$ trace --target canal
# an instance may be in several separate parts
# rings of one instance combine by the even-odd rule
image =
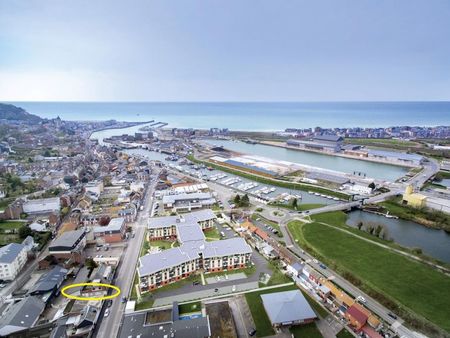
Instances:
[[[359,222],[368,223],[376,225],[384,225],[388,230],[389,238],[400,245],[411,248],[421,248],[424,254],[450,264],[450,235],[444,231],[426,227],[411,221],[399,219],[394,219],[358,210],[359,211],[353,211],[348,214],[347,224],[355,228]]]
[[[209,144],[222,146],[227,149],[246,154],[263,156],[268,158],[302,164],[351,174],[355,171],[365,173],[368,177],[392,182],[406,174],[408,169],[403,167],[381,163],[372,162],[329,155],[311,152],[293,150],[280,147],[258,144],[250,144],[239,141],[208,139],[210,140],[204,140]]]

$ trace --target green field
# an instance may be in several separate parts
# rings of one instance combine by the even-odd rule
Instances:
[[[357,278],[361,287],[367,290],[373,290],[379,294],[387,297],[384,301],[390,301],[394,300],[407,308],[422,316],[444,329],[450,332],[450,311],[445,309],[450,309],[450,278],[439,272],[421,263],[413,261],[390,250],[384,249],[338,230],[316,222],[304,225],[300,222],[291,222],[288,227],[297,242],[301,244],[308,250],[315,251],[321,259],[342,274],[348,272]],[[340,213],[330,213],[313,216],[314,220],[326,221],[326,223],[333,224],[334,220],[339,224]]]
[[[318,329],[315,323],[314,322],[308,324],[296,326],[290,328],[289,331],[293,334],[294,338],[321,338],[323,337],[319,330]]]
[[[348,332],[345,328],[341,330],[336,336],[336,338],[354,338],[354,335],[349,332]]]
[[[179,243],[177,242],[171,241],[158,240],[149,242],[150,247],[158,247],[162,250],[170,249],[170,248],[179,246]]]
[[[390,148],[395,147],[404,148],[417,147],[421,148],[423,147],[420,143],[412,141],[393,139],[385,139],[363,138],[346,138],[344,142],[345,143],[364,145],[370,145],[380,147],[386,147]]]
[[[263,294],[293,290],[297,289],[296,285],[291,285],[278,288],[266,290],[251,292],[245,294],[246,299],[252,315],[257,330],[256,337],[262,337],[272,335],[275,333],[272,327],[269,319],[265,311],[260,295]]]
[[[305,184],[288,182],[263,176],[257,175],[247,172],[233,169],[229,167],[215,164],[208,161],[197,160],[194,156],[190,155],[186,157],[193,162],[198,163],[204,164],[213,168],[252,180],[253,181],[262,183],[286,188],[296,190],[308,191],[312,191],[332,196],[337,197],[344,200],[349,200],[350,196],[346,194],[337,191],[331,190],[324,188],[318,186]]]
[[[17,229],[19,229],[23,224],[24,226],[25,222],[13,221],[0,221],[0,232],[2,232],[6,230]]]

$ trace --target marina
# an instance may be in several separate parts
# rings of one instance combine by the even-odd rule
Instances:
[[[381,180],[389,181],[393,182],[407,173],[408,169],[398,166],[386,164],[370,162],[362,160],[352,159],[323,154],[309,152],[289,149],[259,144],[250,144],[238,141],[213,139],[208,139],[204,141],[211,145],[224,147],[226,149],[240,153],[261,156],[281,161],[287,161],[304,165],[323,168],[329,170],[338,171],[343,173],[352,174],[356,172],[365,174],[369,177]]]

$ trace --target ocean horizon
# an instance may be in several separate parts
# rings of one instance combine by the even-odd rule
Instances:
[[[89,121],[114,119],[120,121],[139,122],[153,120],[167,122],[169,127],[205,129],[214,128],[228,128],[232,130],[253,131],[277,131],[289,128],[312,128],[317,127],[330,128],[410,126],[429,126],[450,125],[450,101],[390,101],[317,102],[73,102],[15,101],[10,103],[23,108],[29,112],[44,118],[54,118],[58,116],[65,120]]]

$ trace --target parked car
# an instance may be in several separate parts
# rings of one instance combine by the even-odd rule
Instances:
[[[252,328],[254,329],[252,329],[248,332],[249,336],[254,336],[256,333],[257,332],[256,329]]]
[[[217,288],[215,288],[214,292],[218,292],[220,290]]]
[[[326,269],[327,268],[322,262],[319,266],[323,269]]]
[[[123,303],[127,302],[127,298],[126,297],[122,297],[121,302]]]
[[[104,313],[104,317],[108,317],[109,315],[109,308],[107,308]]]
[[[366,303],[366,299],[362,296],[359,296],[355,299],[358,301],[362,303]]]
[[[198,281],[194,281],[193,283],[194,287],[196,285],[200,285],[200,282]]]
[[[396,320],[397,318],[397,316],[391,312],[390,313],[389,311],[388,316]]]

